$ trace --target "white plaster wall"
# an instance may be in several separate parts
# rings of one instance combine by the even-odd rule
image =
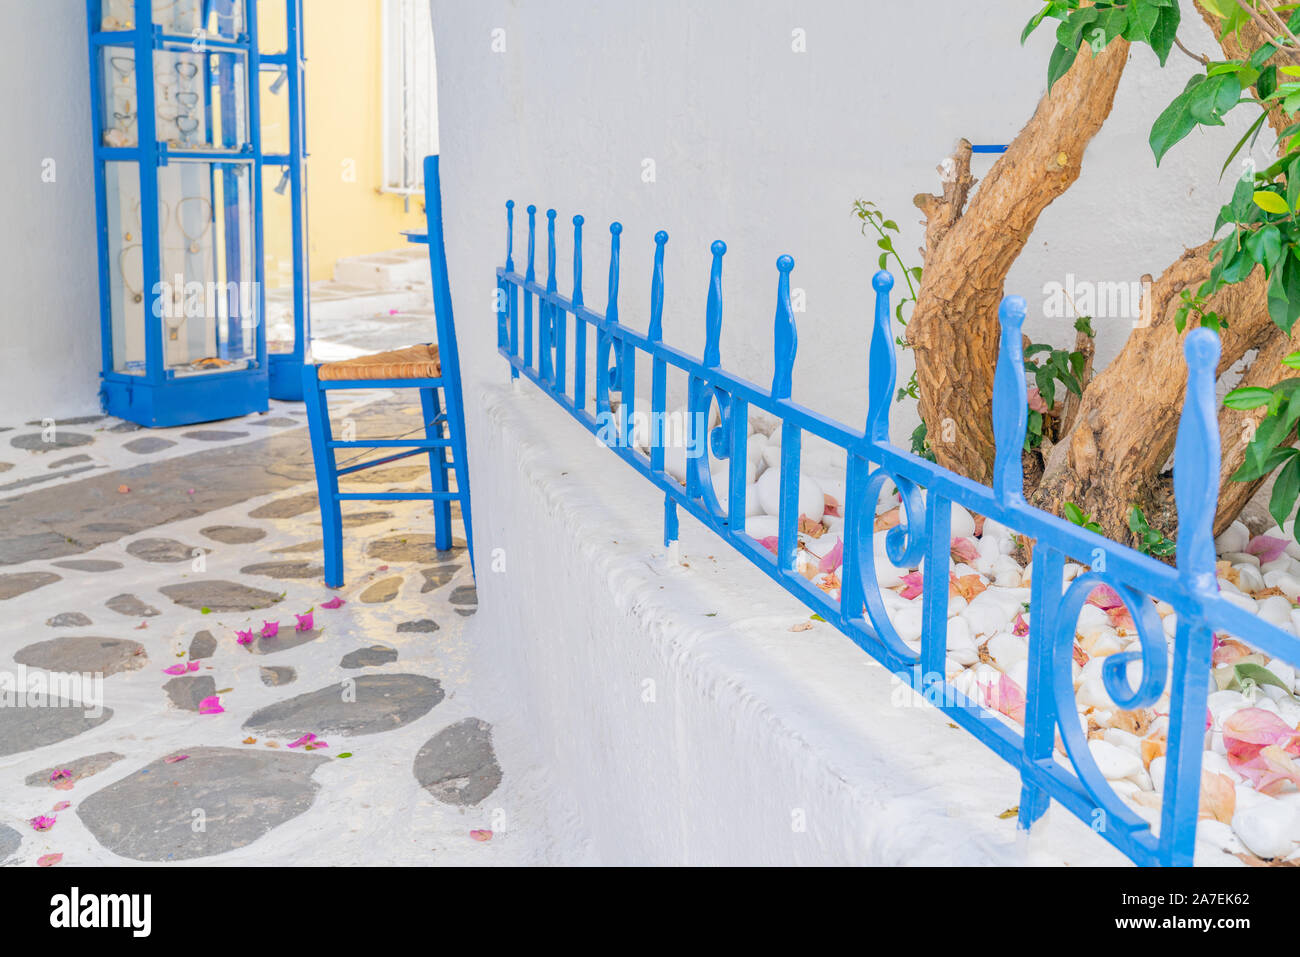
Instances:
[[[938,188],[934,168],[960,136],[984,143],[1007,142],[1021,129],[1044,89],[1051,30],[1045,30],[1022,49],[1017,40],[1029,12],[1022,3],[955,0],[906,5],[876,0],[655,0],[641,3],[588,0],[432,0],[438,54],[440,129],[450,266],[465,364],[498,380],[502,367],[493,354],[492,269],[504,259],[504,200],[559,210],[561,290],[569,290],[569,218],[578,211],[587,217],[587,300],[603,310],[609,221],[624,222],[621,319],[645,329],[654,231],[669,230],[665,340],[699,354],[711,240],[727,240],[723,364],[760,382],[769,382],[777,256],[789,252],[797,261],[792,284],[806,291],[794,385],[795,399],[850,423],[864,419],[874,243],[861,237],[849,207],[859,197],[878,201],[905,229],[899,248],[914,251],[922,240],[913,195]],[[1218,184],[1219,164],[1238,136],[1231,129],[1194,137],[1156,169],[1146,138],[1156,115],[1183,86],[1193,64],[1177,53],[1163,72],[1145,48],[1135,50],[1110,121],[1089,149],[1081,182],[1044,214],[1007,287],[1031,301],[1030,335],[1072,343],[1070,324],[1041,318],[1042,286],[1052,280],[1134,281],[1163,269],[1186,246],[1203,241],[1231,184]],[[1123,343],[1128,323],[1101,321],[1099,359],[1107,362]],[[1208,30],[1196,17],[1181,32],[1192,48],[1212,49]],[[794,29],[805,30],[807,53],[792,52]],[[645,159],[656,162],[656,182],[641,181]],[[493,30],[504,30],[505,52],[493,52]],[[898,440],[913,427],[904,414],[894,429]],[[976,157],[975,173],[982,177],[992,159]],[[518,217],[516,251],[522,257],[522,219]]]
[[[99,412],[100,335],[85,4],[79,0],[9,0],[4,4],[5,28],[0,44],[0,86],[6,91],[4,109],[5,146],[0,151],[0,408],[6,421]],[[42,178],[49,162],[53,162],[53,182]]]

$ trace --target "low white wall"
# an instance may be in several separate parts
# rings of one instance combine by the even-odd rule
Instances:
[[[1030,852],[1017,840],[1016,823],[997,816],[1020,801],[1016,773],[936,711],[892,685],[892,677],[829,624],[791,633],[810,612],[695,521],[682,516],[682,566],[668,565],[662,543],[662,497],[529,383],[517,395],[508,387],[487,388],[470,407],[479,596],[475,681],[493,681],[515,712],[513,724],[530,729],[550,774],[571,800],[599,862],[611,865],[931,864],[1098,863],[1123,859],[1076,820],[1057,808]]]

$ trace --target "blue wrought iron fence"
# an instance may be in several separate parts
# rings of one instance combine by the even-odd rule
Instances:
[[[612,224],[606,315],[587,307],[583,294],[582,216],[573,217],[573,294],[558,293],[554,209],[547,212],[547,274],[544,286],[536,277],[536,207],[528,206],[528,256],[523,276],[515,270],[513,201],[509,203],[506,265],[498,270],[498,346],[514,377],[527,376],[594,434],[608,435],[611,420],[617,424],[608,448],[665,493],[665,546],[678,536],[678,510],[683,508],[958,724],[1020,772],[1019,825],[1028,830],[1055,799],[1134,861],[1144,865],[1191,865],[1194,855],[1214,635],[1226,632],[1277,658],[1300,662],[1300,640],[1220,596],[1211,526],[1218,497],[1220,446],[1215,411],[1215,377],[1220,348],[1216,334],[1199,328],[1185,338],[1188,383],[1175,453],[1174,488],[1180,521],[1175,568],[1028,505],[1023,494],[1022,451],[1028,422],[1021,328],[1027,309],[1022,297],[1006,297],[999,313],[1002,331],[992,399],[997,458],[990,489],[890,444],[889,419],[897,372],[889,297],[895,280],[884,270],[874,275],[875,313],[869,360],[869,405],[864,432],[841,424],[791,400],[791,380],[798,339],[789,292],[793,258],[779,257],[774,340],[775,372],[769,389],[724,371],[720,355],[724,242],[713,242],[702,360],[662,342],[666,232],[656,233],[649,325],[644,334],[619,321],[620,223]],[[1033,540],[1026,686],[1022,725],[965,694],[945,678],[952,502]],[[1132,616],[1140,650],[1110,654],[1102,670],[1105,691],[1119,709],[1150,708],[1169,687],[1170,702],[1161,811],[1155,828],[1125,804],[1097,766],[1077,710],[1072,668],[1077,621],[1084,603],[1103,584],[1112,587]],[[847,462],[843,565],[839,601],[796,571],[801,440],[806,432],[844,450]],[[750,409],[761,410],[781,420],[779,518],[775,553],[745,532],[746,469],[730,467],[724,506],[713,486],[709,457],[744,464]],[[875,571],[875,506],[886,483],[897,489],[907,522],[886,532],[884,553],[893,566],[922,568],[922,630],[919,653],[901,638],[887,611]],[[649,422],[664,421],[668,369],[687,375],[689,446],[702,452],[688,462],[684,485],[666,471],[663,431],[652,425],[648,455],[634,447],[632,429],[639,403],[634,380],[638,352],[650,359]],[[1152,598],[1169,603],[1178,617],[1170,647]],[[594,330],[595,382],[587,382],[589,330]],[[1065,571],[1069,558],[1088,568],[1070,580]],[[574,367],[566,369],[572,330]],[[708,425],[715,404],[721,424]]]

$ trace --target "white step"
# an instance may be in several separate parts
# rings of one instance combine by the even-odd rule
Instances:
[[[399,288],[406,285],[430,285],[430,268],[427,247],[420,246],[413,248],[339,259],[334,266],[333,277],[335,281],[386,289]]]
[[[406,311],[428,305],[431,301],[427,288],[400,288],[383,290],[362,285],[332,281],[324,281],[311,284],[311,314],[314,322],[335,319],[364,318]]]

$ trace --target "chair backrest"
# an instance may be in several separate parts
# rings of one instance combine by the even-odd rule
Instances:
[[[443,377],[457,393],[454,407],[448,411],[455,416],[452,425],[464,436],[464,424],[459,358],[449,282],[443,225],[441,187],[438,155],[431,155],[425,158],[424,183],[427,227],[438,345]]]

